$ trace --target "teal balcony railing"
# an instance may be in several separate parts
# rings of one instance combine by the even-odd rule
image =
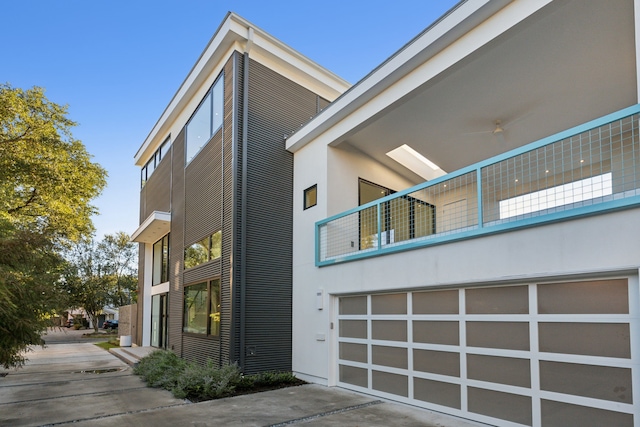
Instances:
[[[316,266],[323,266],[401,251],[556,221],[640,205],[640,140],[639,123],[640,105],[636,105],[465,168],[323,220],[316,223]]]

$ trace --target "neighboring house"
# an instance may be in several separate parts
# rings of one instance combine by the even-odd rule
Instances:
[[[293,203],[293,155],[285,150],[285,136],[308,120],[348,88],[348,84],[232,12],[225,19],[136,154],[134,162],[141,167],[140,226],[132,235],[132,240],[140,243],[136,344],[169,349],[189,360],[203,361],[209,358],[220,364],[237,361],[245,373],[273,370],[291,370],[292,227]]]
[[[461,2],[287,139],[287,147],[294,155],[293,302],[293,370],[300,378],[317,383],[338,386],[498,426],[640,426],[640,143],[639,66],[640,1],[467,0]]]

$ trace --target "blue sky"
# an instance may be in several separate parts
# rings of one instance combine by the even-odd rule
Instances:
[[[139,168],[133,165],[133,156],[186,76],[228,11],[233,11],[351,83],[355,83],[457,3],[457,0],[338,1],[334,0],[311,1],[155,0],[15,0],[3,2],[0,32],[3,48],[0,54],[0,81],[22,88],[42,86],[51,101],[69,106],[69,117],[80,124],[73,130],[74,137],[82,141],[96,161],[109,171],[108,187],[94,203],[101,211],[94,219],[98,237],[121,230],[131,234],[137,227],[139,202]]]

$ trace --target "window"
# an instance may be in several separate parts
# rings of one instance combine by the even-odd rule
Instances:
[[[184,261],[184,268],[188,269],[215,259],[221,257],[221,231],[217,231],[217,232],[185,248]]]
[[[169,281],[169,235],[167,234],[153,245],[153,262],[152,285],[155,285]]]
[[[146,183],[167,153],[171,144],[170,135],[161,145],[141,170],[141,187],[143,187]]]
[[[220,279],[216,279],[209,281],[187,286],[184,289],[184,293],[183,332],[197,334],[213,336],[219,336],[220,332]]]
[[[380,204],[380,225],[381,237],[380,246],[430,235],[435,233],[435,206],[411,196],[406,195],[389,200]],[[378,215],[377,206],[373,206],[360,212],[359,223],[360,242],[359,246],[360,250],[378,247]],[[362,205],[395,193],[395,191],[360,178],[359,183],[359,204]]]
[[[610,195],[613,193],[612,180],[612,172],[603,174],[538,191],[499,201],[500,219],[504,219],[512,217],[536,212]]]
[[[317,203],[317,184],[316,184],[304,190],[304,208],[305,210],[316,205]]]
[[[224,79],[222,75],[214,84],[212,88],[207,94],[198,108],[186,126],[186,165],[190,162],[222,125],[224,97],[223,88]]]

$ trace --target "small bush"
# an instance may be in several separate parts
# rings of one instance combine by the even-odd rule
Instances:
[[[175,387],[171,390],[175,397],[180,398],[186,398],[197,401],[215,399],[231,395],[240,379],[241,375],[237,364],[227,365],[219,368],[212,360],[208,360],[204,366],[199,365],[195,363],[189,363],[178,379]]]
[[[187,362],[180,358],[170,351],[157,350],[140,360],[138,364],[134,369],[134,373],[141,376],[142,378],[149,386],[157,388],[163,388],[171,391],[177,383],[179,377],[187,366]]]
[[[185,361],[169,351],[158,350],[141,359],[134,369],[134,373],[140,376],[149,386],[169,390],[178,398],[185,398],[195,401],[200,401],[285,387],[304,384],[304,381],[298,379],[291,372],[268,372],[259,374],[242,376],[237,364],[226,365],[219,368],[213,360],[208,359],[204,365]]]

